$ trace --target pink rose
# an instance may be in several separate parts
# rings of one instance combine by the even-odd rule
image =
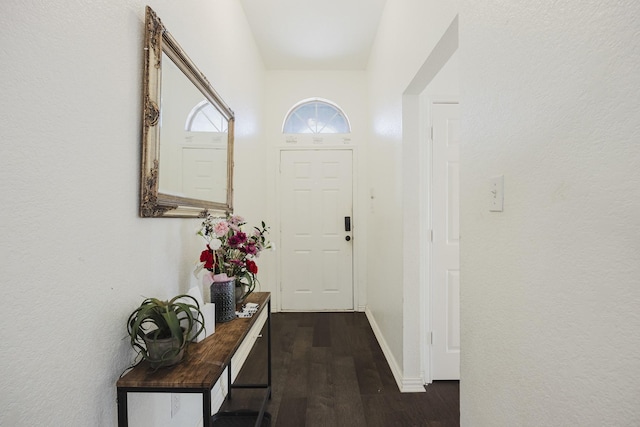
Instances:
[[[229,230],[229,226],[226,221],[222,221],[217,223],[214,225],[214,232],[216,236],[221,237],[227,234]]]

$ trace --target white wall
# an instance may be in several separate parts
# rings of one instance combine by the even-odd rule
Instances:
[[[462,108],[461,245],[462,344],[461,417],[463,426],[628,426],[640,424],[640,356],[640,132],[640,45],[638,39],[640,4],[636,0],[606,1],[524,1],[462,0],[460,10],[461,104]],[[487,205],[490,176],[505,175],[505,212],[489,213]]]
[[[266,140],[269,147],[269,191],[267,196],[270,219],[279,218],[279,213],[277,185],[279,158],[281,149],[319,149],[352,147],[354,151],[354,252],[354,272],[356,292],[356,310],[362,310],[366,302],[366,237],[367,181],[366,167],[363,163],[368,145],[368,119],[366,75],[364,71],[273,71],[267,71],[265,105]],[[310,98],[322,98],[334,102],[343,110],[349,119],[352,130],[349,143],[344,142],[342,136],[322,135],[323,141],[320,145],[312,142],[312,136],[297,136],[297,143],[287,143],[282,131],[282,127],[285,116],[294,105],[301,101]],[[273,292],[272,296],[274,307],[280,308],[278,288],[278,279],[274,277],[269,281],[268,290]],[[274,219],[274,236],[279,236],[278,222]]]
[[[403,94],[415,77],[457,12],[455,2],[436,0],[423,1],[413,0],[387,1],[369,62],[368,71],[369,104],[371,119],[371,135],[367,161],[370,179],[370,189],[373,193],[368,221],[368,284],[367,291],[368,315],[400,387],[406,390],[413,390],[420,386],[420,357],[416,349],[419,338],[419,294],[404,289],[404,257],[413,255],[404,253],[403,244],[403,202],[405,197],[417,197],[415,186],[404,187],[403,180],[410,179],[418,180],[418,173],[403,175]],[[419,240],[419,233],[416,229],[414,238]],[[409,289],[416,291],[415,285]]]
[[[167,297],[188,290],[193,264],[202,245],[193,234],[198,221],[185,219],[143,219],[138,217],[144,5],[148,3],[237,114],[236,205],[239,214],[248,209],[257,217],[265,209],[263,181],[244,177],[249,168],[263,174],[264,168],[243,154],[262,149],[263,66],[237,0],[177,2],[163,0],[100,2],[57,1],[51,2],[6,0],[0,7],[0,94],[1,127],[0,180],[3,207],[0,211],[0,284],[5,302],[5,320],[0,331],[1,344],[0,426],[58,425],[73,426],[113,426],[116,422],[115,381],[134,356],[126,341],[125,318],[145,296]],[[168,420],[151,417],[145,408],[131,407],[134,415],[148,415],[155,426],[167,425]]]

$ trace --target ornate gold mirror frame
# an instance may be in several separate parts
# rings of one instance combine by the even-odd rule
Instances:
[[[234,114],[166,29],[153,10],[146,6],[143,97],[143,120],[140,213],[141,217],[204,217],[208,211],[223,213],[233,212],[233,168]],[[215,130],[202,130],[202,124],[206,122],[206,126],[215,121]],[[200,127],[190,127],[194,123],[201,123]],[[179,85],[174,87],[174,80]],[[203,106],[208,109],[203,113]]]

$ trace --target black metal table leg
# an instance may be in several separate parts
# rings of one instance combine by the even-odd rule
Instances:
[[[268,343],[268,353],[267,357],[268,369],[268,380],[267,382],[269,399],[271,399],[272,374],[272,345],[271,338],[272,340],[271,331],[271,299],[269,299],[267,306],[267,321]]]
[[[203,427],[210,427],[211,423],[211,392],[210,390],[203,392]]]
[[[230,360],[227,366],[228,380],[228,392],[227,396],[230,401],[232,397],[232,371],[231,360]]]
[[[128,418],[127,397],[127,391],[122,391],[118,388],[117,393],[118,420],[118,427],[128,427]]]

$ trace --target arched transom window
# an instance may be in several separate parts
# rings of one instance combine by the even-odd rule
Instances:
[[[345,114],[338,106],[331,102],[323,99],[315,98],[302,101],[297,104],[290,110],[285,119],[283,127],[283,133],[294,134],[316,134],[347,133],[351,131],[349,122]]]
[[[195,132],[216,132],[223,133],[228,131],[228,122],[224,116],[210,103],[206,99],[195,106],[188,115],[184,130]]]

